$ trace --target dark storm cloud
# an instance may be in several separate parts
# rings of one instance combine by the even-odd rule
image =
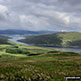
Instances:
[[[81,20],[81,0],[0,0],[0,29],[19,29],[36,30],[63,30],[61,31],[66,30],[77,30],[77,31],[81,29],[81,22],[80,24]]]

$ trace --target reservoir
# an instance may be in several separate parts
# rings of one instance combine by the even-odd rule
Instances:
[[[45,47],[48,48],[52,48],[62,50],[66,51],[70,51],[74,52],[81,53],[81,48],[71,48],[67,47],[69,48],[61,47]],[[29,44],[23,43],[18,41],[18,40],[26,38],[23,36],[18,35],[20,36],[11,36],[12,38],[8,40],[19,44],[21,44],[27,46],[32,46]]]

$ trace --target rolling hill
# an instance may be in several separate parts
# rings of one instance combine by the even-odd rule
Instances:
[[[31,44],[39,45],[48,46],[56,46],[69,47],[79,47],[77,46],[81,47],[81,33],[79,32],[63,32],[63,33],[49,34],[42,35],[34,36],[30,37],[32,38],[27,38],[26,36],[26,39],[19,40],[19,41]]]
[[[11,44],[5,44],[7,43],[1,44],[0,44],[0,81],[66,81],[65,76],[81,76],[81,53],[78,53],[59,50],[48,48],[33,46],[25,46],[14,42],[8,41]],[[62,33],[58,34],[49,34],[36,36],[28,38],[26,38],[26,41],[30,39],[34,39],[34,40],[30,42],[37,43],[35,42],[43,44],[44,43],[49,44],[51,43],[56,45],[58,44],[59,46],[61,42],[62,45],[62,40],[69,38],[69,40],[73,40],[73,41],[77,40],[77,41],[81,39],[79,38],[78,38],[80,34],[68,33]],[[2,39],[6,39],[9,37],[1,35],[0,38],[0,40]],[[72,34],[75,37],[76,34],[77,38],[75,38],[75,39],[68,36]],[[0,42],[1,43],[1,41]]]

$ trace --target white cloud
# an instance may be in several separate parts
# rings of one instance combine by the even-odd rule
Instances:
[[[0,5],[0,20],[2,20],[2,21],[7,19],[8,12],[8,8],[6,6]]]
[[[0,5],[0,13],[4,13],[8,11],[7,7],[2,5]]]
[[[70,17],[68,16],[64,17],[63,19],[66,25],[67,23],[67,26],[70,22]]]
[[[78,29],[80,30],[81,25],[80,21],[81,23],[81,17],[80,13],[81,9],[81,1],[79,0],[75,1],[77,0],[0,0],[0,29],[18,29],[35,30],[76,30],[76,26],[78,31]]]

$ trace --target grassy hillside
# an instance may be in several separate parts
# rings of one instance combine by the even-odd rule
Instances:
[[[61,46],[68,47],[77,46],[81,46],[81,33],[77,32],[66,32],[68,33],[64,33],[52,34],[48,34],[44,35],[34,36],[33,37],[20,40],[22,42],[28,43],[31,44],[41,45],[54,46]]]
[[[18,41],[24,42],[29,44],[42,45],[49,45],[54,46],[52,45],[58,46],[56,45],[60,46],[62,42],[62,38],[57,36],[56,34],[47,34],[43,35],[33,36],[29,38],[28,37],[25,39],[20,40]]]
[[[57,35],[63,38],[63,40],[71,40],[72,41],[77,40],[81,40],[81,33],[79,32],[69,32],[65,33],[60,33]]]
[[[81,33],[77,32],[70,32],[68,33],[58,34],[59,37],[62,37],[62,41],[63,41],[62,45],[65,46],[81,46]]]
[[[11,42],[8,42],[12,44],[10,44],[0,45],[0,81],[66,81],[64,77],[67,76],[81,76],[81,54],[76,53],[72,52],[63,51],[51,49],[52,48],[47,49],[49,48],[40,47],[30,46],[26,46],[18,44]]]
[[[35,46],[26,46],[19,44],[9,41],[6,41],[10,44],[0,44],[0,81],[66,81],[65,76],[80,76],[81,78],[81,54],[67,51],[56,50],[52,48],[39,47]],[[56,38],[57,40],[59,36],[61,39],[62,36],[59,35],[62,35],[63,34],[59,34],[57,35],[53,35],[57,37]],[[70,38],[70,39],[75,41],[75,40]],[[51,39],[50,37],[49,35],[49,39]],[[44,36],[46,36],[45,34]]]

